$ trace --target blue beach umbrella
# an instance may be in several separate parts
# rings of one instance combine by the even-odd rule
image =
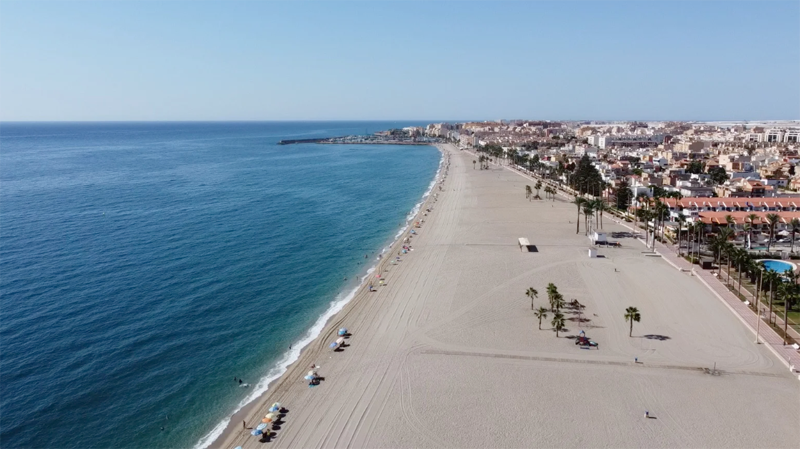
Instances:
[[[269,409],[269,412],[277,412],[281,409],[279,407],[273,406]]]
[[[346,334],[347,333],[347,329],[345,328],[340,328],[337,334],[341,336]]]
[[[258,430],[262,430],[267,427],[267,425],[266,423],[262,423],[258,425],[256,429]]]
[[[314,376],[308,375],[306,377],[305,375],[305,380],[309,380],[309,381],[314,379]]]
[[[238,447],[234,448],[235,449],[243,449],[242,446],[236,446]]]
[[[337,347],[337,343],[333,342],[329,345],[329,348],[333,348]]]
[[[251,435],[256,436],[257,436],[262,434],[262,431],[258,429],[255,429],[251,431]]]

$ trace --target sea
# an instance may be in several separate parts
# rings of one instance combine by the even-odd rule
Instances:
[[[277,145],[279,140],[351,135],[426,123],[410,122],[0,123],[0,445],[7,448],[203,448],[221,432],[230,415],[267,389],[268,382],[278,377],[344,304],[380,254],[396,238],[431,187],[442,156],[433,146],[336,145],[307,144]]]

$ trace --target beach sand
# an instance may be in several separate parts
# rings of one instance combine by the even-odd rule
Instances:
[[[576,206],[562,200],[527,201],[523,187],[535,183],[502,167],[473,170],[473,156],[445,145],[452,164],[437,202],[411,243],[414,250],[384,274],[387,284],[371,294],[364,287],[263,397],[241,412],[212,447],[366,447],[797,447],[800,436],[800,382],[762,345],[754,345],[752,333],[696,279],[674,269],[659,257],[648,256],[638,240],[620,239],[622,248],[599,248],[602,258],[587,258],[589,242],[583,232],[575,234]],[[546,286],[554,282],[567,301],[578,299],[585,307],[581,316],[590,320],[579,327],[576,316],[566,309],[567,327],[557,339],[547,316],[540,331],[525,290],[531,286],[539,291],[536,307],[547,306]],[[242,418],[254,428],[274,401],[280,401],[288,410],[276,437],[266,444],[242,429]],[[342,353],[327,348],[341,325],[353,333]],[[303,377],[311,364],[321,365],[322,384],[311,389]],[[634,325],[632,338],[623,315],[627,306],[637,306],[643,319]],[[583,329],[600,349],[582,350],[570,337]],[[517,238],[527,237],[539,252],[522,253]],[[605,231],[627,231],[607,218],[603,221]],[[706,372],[715,366],[720,376]]]

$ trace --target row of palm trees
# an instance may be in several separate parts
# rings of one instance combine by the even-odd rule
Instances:
[[[535,185],[532,190],[531,185],[526,185],[525,188],[526,194],[526,198],[530,200],[533,199],[541,199],[539,193],[542,187],[542,182],[538,179]],[[537,190],[535,195],[533,195],[533,189]]]
[[[775,324],[773,312],[776,302],[782,301],[784,306],[784,341],[786,341],[786,333],[788,329],[788,313],[794,305],[800,303],[800,285],[798,285],[798,275],[791,270],[781,273],[767,268],[746,250],[735,246],[729,240],[733,233],[732,229],[724,228],[708,242],[708,246],[713,252],[718,265],[727,265],[726,274],[724,281],[731,289],[731,273],[734,268],[739,278],[735,280],[736,292],[741,298],[742,277],[746,276],[755,287],[755,307],[760,308],[760,302],[767,302],[769,313],[768,319],[770,324]]]
[[[666,203],[659,201],[656,197],[655,201],[651,201],[649,197],[645,195],[636,196],[637,204],[644,204],[644,206],[636,209],[634,215],[634,228],[637,228],[637,222],[640,218],[645,227],[645,242],[648,247],[655,247],[655,243],[659,228],[661,231],[661,240],[664,241],[664,222],[670,218],[670,210]],[[649,223],[653,221],[652,234],[652,240],[650,236],[651,229]]]
[[[566,304],[563,296],[552,282],[547,285],[547,292],[550,305],[550,309],[543,307],[539,307],[534,313],[538,319],[539,325],[539,330],[541,330],[542,320],[547,318],[548,312],[553,312],[553,317],[551,324],[556,332],[556,338],[558,334],[565,326],[565,319],[560,310]],[[538,297],[538,291],[532,287],[529,287],[525,294],[531,298],[531,310],[534,310],[534,299]]]
[[[537,180],[537,181],[533,188],[529,185],[525,186],[526,199],[532,200],[533,199],[541,199],[539,193],[542,189],[543,185],[541,180]],[[551,198],[554,202],[557,192],[557,190],[553,187],[547,185],[543,187],[547,198]],[[532,190],[536,190],[536,194],[534,195]],[[602,209],[607,211],[607,208]]]
[[[550,304],[550,308],[540,307],[535,310],[534,314],[538,319],[538,327],[541,331],[542,320],[547,318],[548,313],[553,313],[553,318],[551,324],[556,333],[557,338],[560,331],[564,329],[565,325],[565,319],[560,310],[567,304],[564,299],[563,295],[559,292],[556,286],[552,283],[548,283],[547,288],[548,299]],[[628,307],[625,312],[625,320],[630,322],[629,338],[632,335],[633,323],[641,321],[641,315],[636,307]],[[526,291],[526,296],[530,297],[531,301],[531,310],[535,309],[534,301],[538,296],[538,291],[530,286]],[[583,307],[577,300],[572,300],[572,306],[579,309]]]
[[[476,163],[480,163],[479,168],[481,170],[489,169],[489,162],[492,160],[488,157],[480,154],[477,160],[473,160],[473,166],[474,170],[475,168]]]
[[[611,209],[601,198],[593,199],[576,196],[572,202],[572,203],[576,205],[578,214],[576,224],[576,234],[580,233],[580,216],[582,212],[584,216],[585,231],[588,235],[590,221],[593,216],[595,219],[595,228],[602,229],[603,224],[602,219],[604,210],[605,212]]]

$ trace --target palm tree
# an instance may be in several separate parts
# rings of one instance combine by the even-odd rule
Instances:
[[[539,322],[539,330],[541,330],[542,319],[547,317],[547,313],[548,311],[545,307],[541,307],[535,311],[535,316],[538,318]]]
[[[781,276],[776,270],[767,269],[764,276],[764,280],[769,282],[769,290],[770,294],[769,303],[769,311],[768,322],[772,323],[772,316],[773,306],[775,294],[779,287],[779,284],[782,280]]]
[[[667,204],[659,200],[655,205],[655,209],[656,225],[660,222],[661,230],[661,240],[664,241],[664,225],[665,217],[668,217],[670,212],[669,208]],[[654,233],[653,248],[655,248],[655,233],[657,228],[658,227],[654,228]]]
[[[767,249],[767,252],[770,252],[771,245],[774,235],[775,228],[777,224],[780,219],[780,215],[775,213],[771,213],[766,215],[765,217],[768,222],[770,231]]]
[[[683,213],[679,212],[676,217],[677,227],[678,255],[680,258],[681,254],[681,232],[684,222],[685,224],[686,218]],[[687,241],[687,250],[688,248],[688,239]]]
[[[639,210],[641,209],[640,205],[648,198],[646,195],[641,194],[636,196],[636,202],[637,202],[636,206],[634,210],[634,229],[636,228],[637,224],[637,219],[639,215]],[[647,234],[647,227],[645,227],[646,231]]]
[[[531,299],[531,308],[533,311],[534,307],[534,299],[538,297],[538,291],[533,288],[534,287],[529,287],[526,292],[526,295],[530,297]]]
[[[602,216],[604,211],[609,209],[605,203],[602,199],[599,198],[592,201],[593,209],[597,212],[595,215],[597,220],[596,225],[599,229],[602,229]]]
[[[476,160],[473,160],[473,169],[475,169],[475,166],[477,162]]]
[[[582,206],[586,201],[587,200],[579,196],[576,196],[572,202],[574,204],[577,206],[578,215],[576,223],[576,234],[580,233],[579,232],[580,218],[581,208]]]
[[[548,283],[547,287],[546,288],[547,293],[549,302],[551,306],[551,311],[553,307],[553,300],[555,296],[559,294],[556,286],[552,283]]]
[[[530,185],[526,185],[525,187],[526,199],[529,199],[529,202],[532,192],[532,190]]]
[[[718,265],[721,261],[722,254],[727,246],[729,240],[733,234],[733,231],[729,228],[721,228],[714,239],[711,243],[712,250],[716,256],[716,261]]]
[[[556,336],[558,339],[559,335],[559,331],[563,329],[565,325],[565,321],[564,316],[560,313],[556,313],[553,318],[551,322],[551,324],[555,330],[556,332]]]
[[[535,198],[537,199],[541,199],[539,195],[539,191],[540,191],[542,187],[542,183],[541,180],[537,180],[536,185],[535,183],[534,189],[536,190],[536,194]]]
[[[787,345],[788,317],[788,313],[795,302],[800,299],[800,295],[798,291],[800,288],[797,283],[798,277],[794,272],[787,274],[789,279],[786,285],[788,286],[787,291],[783,298],[784,302],[784,323],[783,344]]]
[[[591,221],[591,217],[592,217],[594,213],[593,202],[588,200],[583,203],[583,211],[585,222],[585,233],[588,234]]]
[[[791,245],[790,254],[793,253],[794,246],[795,242],[795,236],[797,231],[800,230],[800,219],[796,218],[793,218],[789,223],[789,224],[791,231],[792,238],[791,239]]]
[[[636,307],[627,307],[625,315],[625,320],[630,322],[630,326],[629,337],[632,337],[632,332],[633,322],[640,322],[641,317],[640,313]]]
[[[754,224],[756,219],[760,219],[758,215],[754,213],[750,213],[752,214],[747,215],[746,220],[749,221],[750,225],[749,234],[750,245],[749,245],[748,249],[752,247],[753,236],[752,233],[754,229]]]
[[[645,209],[639,209],[637,214],[639,214],[645,229],[645,243],[648,248],[650,245],[650,230],[649,223],[652,218],[653,220],[654,214],[652,211]],[[653,231],[655,233],[655,227]]]
[[[565,305],[565,301],[562,294],[557,292],[554,296],[552,306],[554,307],[556,312],[557,312]]]
[[[723,249],[726,255],[728,265],[727,268],[727,275],[726,284],[729,285],[730,283],[730,276],[731,266],[733,262],[737,249],[733,244],[726,242]]]
[[[741,298],[741,291],[742,283],[741,285],[742,276],[743,272],[746,268],[751,259],[747,250],[741,249],[736,251],[735,261],[737,265],[738,281],[738,294]]]

